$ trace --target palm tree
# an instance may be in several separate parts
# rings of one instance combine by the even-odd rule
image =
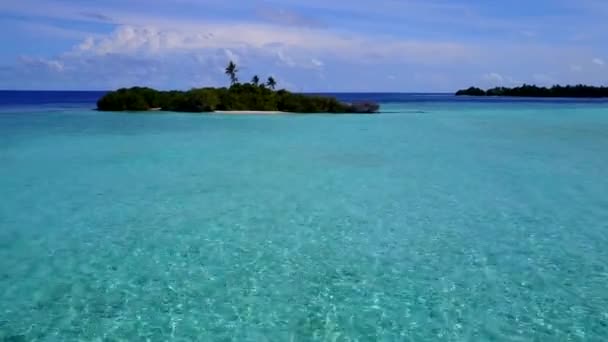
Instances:
[[[255,85],[256,86],[258,86],[260,81],[259,77],[256,74],[252,79],[251,83]]]
[[[231,85],[233,85],[237,83],[238,81],[237,74],[239,70],[238,69],[236,65],[233,61],[230,61],[228,65],[225,70],[225,74],[229,76],[230,77]]]
[[[267,84],[268,87],[274,90],[276,85],[276,82],[274,78],[273,77],[269,77],[266,84]]]

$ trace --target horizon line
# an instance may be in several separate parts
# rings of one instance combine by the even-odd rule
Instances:
[[[313,94],[426,94],[449,95],[456,93],[454,92],[439,92],[427,91],[429,92],[421,91],[307,91],[301,92],[295,91],[291,91],[292,93]],[[0,89],[0,92],[109,92],[117,90],[77,90],[69,89],[63,90],[53,89],[49,90],[43,89]],[[172,89],[170,90],[159,90],[162,91],[173,91],[177,89]],[[196,89],[195,87],[190,89]]]

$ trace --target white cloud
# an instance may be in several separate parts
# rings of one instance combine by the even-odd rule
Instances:
[[[481,80],[484,86],[494,87],[495,86],[511,86],[520,85],[525,82],[523,82],[509,75],[505,75],[495,72],[491,72],[483,75],[482,76]]]
[[[533,80],[537,83],[541,85],[550,85],[558,83],[555,79],[555,78],[550,75],[541,73],[536,73],[534,74],[533,75]]]
[[[283,50],[278,50],[277,52],[276,50],[276,55],[279,61],[284,64],[290,67],[292,67],[296,66],[296,64],[293,59],[285,54]]]
[[[172,5],[158,0],[148,0],[155,4],[140,11],[136,7],[143,4],[143,0],[130,1],[120,6],[58,2],[46,0],[22,0],[0,3],[0,9],[15,13],[25,13],[32,18],[51,18],[110,23],[115,30],[107,34],[42,30],[58,37],[70,37],[75,46],[71,51],[46,59],[31,58],[30,62],[22,61],[14,68],[37,70],[27,75],[30,79],[59,71],[64,78],[48,79],[59,87],[65,84],[69,74],[76,82],[107,88],[122,85],[144,84],[163,87],[184,87],[193,82],[200,85],[226,84],[222,70],[230,58],[240,66],[242,79],[249,79],[254,71],[262,76],[273,72],[287,84],[303,86],[313,90],[327,87],[331,90],[348,90],[358,84],[372,89],[383,86],[383,82],[402,89],[391,90],[451,90],[481,82],[488,86],[522,84],[514,79],[532,83],[544,79],[539,72],[551,75],[561,83],[573,80],[588,83],[605,81],[607,75],[589,66],[591,61],[597,65],[604,65],[601,50],[592,45],[573,45],[542,42],[544,31],[535,25],[520,25],[481,18],[461,3],[413,0],[405,2],[385,0],[380,7],[359,1],[353,3],[313,0],[305,3],[293,0],[251,1],[251,9],[255,15],[256,3],[272,7],[267,11],[237,22],[229,16],[218,15],[211,22],[204,12],[194,20],[194,10],[217,4],[217,11],[242,8],[241,2],[221,0],[188,0],[190,13],[162,12]],[[367,32],[364,21],[351,25],[347,21],[317,23],[300,14],[317,7],[326,9],[333,7],[334,11],[393,15],[398,18],[419,22],[441,21],[438,16],[421,18],[420,13],[454,17],[469,26],[508,30],[510,35],[518,33],[535,38],[503,41],[499,39],[470,41],[463,37],[462,41],[454,40],[453,25],[448,25],[450,32],[442,38],[412,39],[424,26],[410,29],[413,33],[396,36],[382,35],[383,27]],[[275,20],[264,15],[287,13],[284,8],[293,10],[288,17]],[[398,70],[399,82],[389,82],[393,70]],[[19,77],[1,76],[0,81],[8,84]],[[483,73],[499,66],[501,72]],[[410,75],[417,72],[421,75],[417,78]],[[327,81],[317,82],[322,75]],[[455,10],[463,16],[453,16]],[[413,11],[399,11],[405,7]],[[440,34],[444,26],[436,28]],[[354,78],[367,82],[353,82]]]
[[[322,61],[315,58],[311,59],[311,61],[312,65],[318,68],[322,68],[324,65],[324,63]]]
[[[76,50],[85,51],[90,50],[94,47],[95,43],[93,37],[87,37],[81,44],[77,45]]]
[[[223,70],[227,62],[232,59],[240,66],[239,79],[248,80],[255,74],[263,78],[272,75],[279,81],[279,86],[294,90],[316,81],[318,85],[309,90],[325,89],[319,87],[319,77],[322,73],[324,62],[316,58],[305,58],[296,56],[292,66],[288,65],[276,55],[263,49],[244,47],[227,49],[221,48],[209,48],[192,50],[166,51],[150,53],[140,53],[124,54],[116,52],[106,52],[105,45],[102,54],[86,49],[90,42],[85,41],[73,51],[50,59],[29,57],[25,56],[19,59],[18,63],[10,68],[0,68],[0,88],[5,87],[24,89],[96,89],[105,90],[138,85],[164,89],[186,89],[192,87],[215,86],[225,86],[228,82]],[[128,32],[120,37],[130,37]]]
[[[338,34],[323,30],[286,27],[278,31],[274,26],[256,24],[218,24],[183,26],[179,29],[167,28],[162,22],[157,26],[121,26],[111,34],[103,37],[90,37],[77,47],[74,52],[90,54],[149,54],[172,53],[179,51],[192,51],[204,49],[259,49],[274,54],[287,65],[296,65],[294,55],[318,54],[328,55],[338,59],[357,60],[363,62],[376,63],[397,58],[404,62],[431,64],[472,58],[473,53],[472,48],[459,43],[403,40],[355,35]],[[308,57],[307,63],[317,64]]]
[[[20,61],[22,64],[41,69],[54,72],[60,72],[64,71],[65,66],[63,62],[56,60],[50,60],[42,58],[34,58],[27,56],[21,56]]]
[[[232,61],[237,64],[240,64],[241,60],[240,56],[236,53],[229,49],[225,49],[223,50],[224,52],[227,60]]]
[[[493,82],[498,84],[502,84],[504,80],[504,77],[501,75],[495,72],[491,72],[493,73],[488,73],[483,75],[482,79],[489,82]]]
[[[58,61],[51,61],[47,63],[50,69],[55,71],[60,72],[64,70],[64,64]]]
[[[604,60],[600,58],[595,58],[592,60],[592,64],[593,63],[599,66],[604,66],[605,64]]]

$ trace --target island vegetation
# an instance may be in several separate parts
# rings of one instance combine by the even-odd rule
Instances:
[[[608,97],[608,87],[599,87],[583,85],[577,85],[573,86],[569,85],[565,86],[555,85],[550,88],[524,84],[524,85],[512,88],[504,87],[498,87],[485,90],[475,87],[471,87],[467,89],[460,90],[454,95],[459,96],[496,96],[519,97],[536,97],[589,98],[601,98]]]
[[[97,103],[97,108],[102,111],[138,111],[159,110],[181,112],[245,111],[287,112],[302,113],[376,113],[379,109],[379,105],[373,102],[353,103],[344,103],[333,97],[317,96],[294,93],[284,90],[275,90],[277,83],[273,77],[268,77],[265,83],[256,74],[249,83],[240,83],[238,77],[238,66],[231,61],[224,71],[230,80],[230,87],[216,88],[198,88],[187,91],[161,91],[144,87],[123,88],[105,94]]]

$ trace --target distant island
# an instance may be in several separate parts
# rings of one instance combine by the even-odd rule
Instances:
[[[510,88],[504,87],[498,87],[486,90],[481,89],[476,87],[472,87],[456,92],[455,96],[496,96],[519,97],[552,97],[575,98],[601,98],[608,97],[608,87],[598,87],[585,85],[565,86],[556,85],[550,88],[524,84],[519,87]]]
[[[257,75],[249,83],[240,83],[237,76],[238,69],[235,63],[230,62],[226,68],[225,72],[230,78],[230,88],[200,88],[187,91],[161,91],[144,87],[123,88],[106,94],[96,103],[99,111],[143,111],[158,110],[180,112],[192,112],[196,113],[220,111],[233,112],[263,112],[267,113],[280,112],[305,113],[375,113],[379,111],[379,105],[373,102],[351,103],[344,103],[333,97],[317,96],[293,93],[286,90],[275,90],[276,82],[273,77],[269,77],[264,84]]]

